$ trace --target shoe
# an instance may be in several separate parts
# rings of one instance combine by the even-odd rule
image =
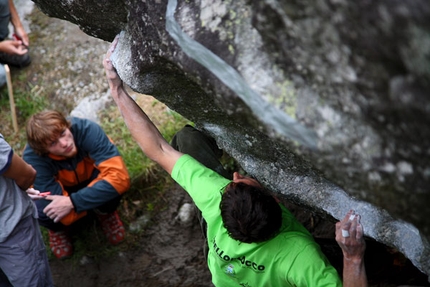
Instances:
[[[49,230],[49,236],[50,248],[53,253],[57,258],[61,260],[69,258],[73,255],[73,246],[70,238],[66,232],[64,231],[60,231],[56,232]]]
[[[107,214],[97,214],[97,216],[100,221],[102,229],[109,241],[112,245],[116,245],[120,243],[124,240],[125,236],[125,229],[118,215],[117,211],[115,211],[115,212]]]

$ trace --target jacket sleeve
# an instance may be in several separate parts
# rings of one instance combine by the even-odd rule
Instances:
[[[100,126],[93,122],[81,119],[79,124],[73,132],[75,136],[75,142],[80,150],[84,151],[93,162],[95,167],[99,170],[99,175],[85,187],[75,193],[71,194],[71,198],[77,212],[95,208],[117,197],[127,191],[130,186],[130,178],[125,164],[117,148],[101,128]]]
[[[27,145],[25,148],[23,157],[26,162],[33,166],[34,169],[36,169],[37,173],[35,181],[33,185],[34,188],[42,192],[46,192],[47,191],[51,192],[51,195],[58,195],[69,196],[69,195],[60,182],[56,178],[57,171],[55,167],[52,163],[50,159],[46,157],[36,155],[32,149]],[[68,225],[83,217],[87,214],[85,211],[77,212],[73,209],[72,212],[62,219],[61,223]],[[36,204],[39,218],[46,220],[49,220],[45,214],[44,214],[43,210],[51,201],[44,199],[36,200]]]

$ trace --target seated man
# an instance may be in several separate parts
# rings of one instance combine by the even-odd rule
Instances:
[[[14,4],[13,0],[0,0],[0,63],[18,67],[27,67],[31,62],[29,55],[29,41],[28,36],[24,29]],[[6,82],[6,73],[3,65],[0,65],[0,86],[3,86]],[[14,28],[15,39],[8,39],[9,33],[9,23],[11,23]]]
[[[286,208],[278,203],[275,198],[254,179],[234,173],[231,180],[208,168],[189,155],[182,153],[169,145],[148,117],[128,94],[113,66],[110,57],[116,46],[118,39],[116,37],[103,62],[112,96],[120,111],[132,135],[147,156],[159,164],[188,192],[201,212],[207,224],[207,241],[209,248],[207,260],[212,276],[212,283],[217,286],[342,286],[338,274],[322,253],[310,234],[294,217]],[[343,286],[368,286],[363,258],[365,249],[362,226],[359,221],[360,217],[350,211],[341,222],[336,225],[336,239],[342,249],[344,256]],[[182,140],[175,138],[176,144]]]
[[[125,234],[125,230],[116,210],[120,202],[121,195],[129,189],[130,181],[127,169],[116,147],[104,132],[99,125],[87,119],[73,118],[67,119],[60,113],[56,111],[45,111],[32,115],[27,124],[27,136],[28,144],[24,151],[24,159],[38,171],[34,184],[34,188],[41,191],[48,191],[52,193],[44,199],[37,201],[40,225],[49,229],[50,248],[58,259],[68,258],[73,254],[72,245],[66,226],[70,225],[90,212],[94,212],[101,222],[102,228],[111,244],[117,244],[123,241]]]

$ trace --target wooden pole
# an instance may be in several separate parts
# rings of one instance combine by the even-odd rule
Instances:
[[[16,113],[15,104],[14,100],[12,84],[10,72],[10,69],[6,63],[4,66],[6,73],[6,77],[8,90],[10,105],[12,119],[13,127],[16,134],[18,131],[18,127]]]

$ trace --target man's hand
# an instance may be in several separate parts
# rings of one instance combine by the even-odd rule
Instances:
[[[117,73],[116,69],[114,67],[110,58],[112,54],[115,49],[118,42],[119,36],[117,35],[113,41],[110,47],[105,55],[105,57],[103,61],[103,65],[105,69],[108,82],[111,91],[116,91],[118,88],[122,88],[123,84],[122,80],[120,78]]]
[[[14,33],[17,37],[18,39],[16,40],[21,40],[22,44],[23,45],[28,48],[29,46],[29,40],[28,35],[23,28],[24,27],[15,27],[15,33]]]
[[[26,192],[31,199],[36,200],[44,198],[49,194],[51,193],[49,192],[44,192],[42,193],[38,190],[32,188],[28,188],[26,191]]]
[[[43,212],[50,218],[55,222],[58,222],[70,213],[73,209],[73,205],[71,201],[70,197],[57,195],[50,195],[45,198],[45,199],[53,201],[51,203],[44,208]]]
[[[363,227],[360,222],[360,215],[354,213],[356,211],[350,210],[341,222],[336,223],[336,241],[342,250],[344,258],[343,261],[343,287],[364,287],[368,286],[367,277],[364,262],[364,255],[366,246],[364,238]]]
[[[176,162],[182,154],[173,148],[163,137],[157,128],[141,108],[129,95],[123,85],[123,83],[112,64],[110,57],[115,49],[119,39],[118,35],[112,43],[104,58],[103,62],[112,97],[117,105],[132,136],[146,155],[152,160],[160,164],[170,175]]]
[[[18,40],[5,40],[0,42],[0,51],[8,54],[15,55],[23,55],[27,53],[28,51],[28,49],[24,46],[22,41]]]
[[[345,259],[350,260],[362,260],[366,246],[363,236],[363,228],[360,222],[360,215],[357,214],[352,210],[347,213],[344,219],[336,224],[336,240],[343,252]]]

